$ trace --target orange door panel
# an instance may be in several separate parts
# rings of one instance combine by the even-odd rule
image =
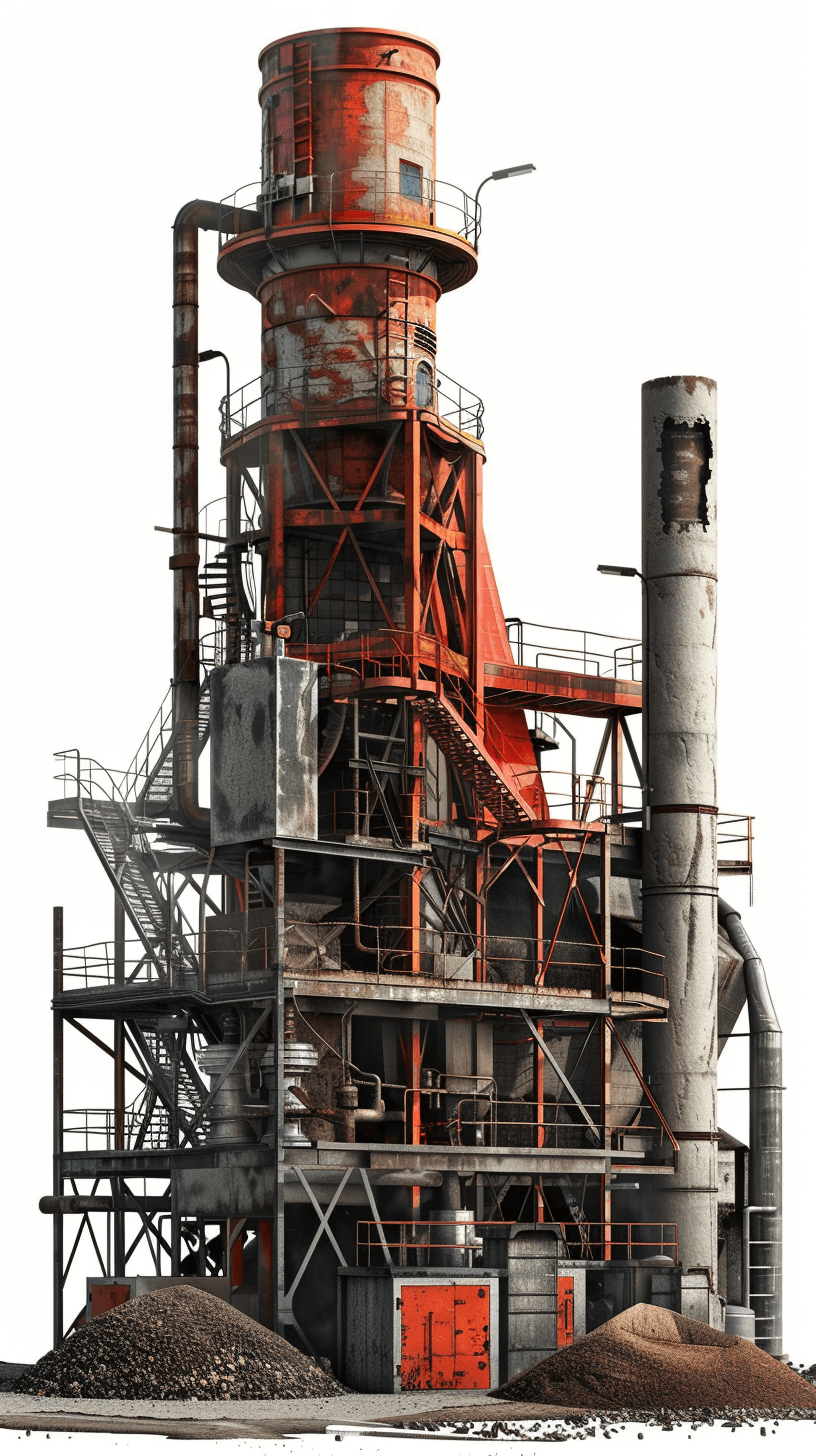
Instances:
[[[457,1285],[454,1290],[455,1334],[455,1359],[454,1385],[459,1388],[488,1389],[490,1384],[490,1292],[487,1286]]]
[[[489,1353],[490,1298],[488,1288],[483,1286],[431,1284],[421,1285],[402,1285],[400,1382],[402,1390],[490,1388]]]
[[[557,1347],[565,1347],[573,1344],[574,1332],[574,1279],[570,1277],[558,1277],[557,1319]]]
[[[93,1318],[128,1301],[130,1296],[130,1286],[125,1284],[111,1285],[96,1284],[91,1286],[91,1314]]]

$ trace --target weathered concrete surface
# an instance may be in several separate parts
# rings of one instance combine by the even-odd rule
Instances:
[[[21,1430],[155,1434],[190,1440],[256,1438],[324,1432],[330,1423],[399,1422],[429,1415],[438,1420],[445,1415],[458,1419],[483,1419],[486,1408],[505,1419],[510,1408],[507,1402],[481,1398],[475,1407],[474,1392],[432,1392],[382,1395],[351,1395],[343,1398],[276,1401],[209,1402],[126,1400],[81,1400],[0,1394],[0,1427]]]
[[[650,1192],[648,1218],[678,1225],[680,1258],[685,1268],[717,1269],[716,1084],[717,1014],[717,800],[716,745],[717,495],[716,384],[705,378],[682,376],[649,381],[642,388],[642,511],[646,690],[644,695],[645,761],[652,825],[643,837],[643,948],[664,955],[671,1012],[668,1025],[644,1027],[644,1069],[661,1110],[680,1141],[677,1174]]]

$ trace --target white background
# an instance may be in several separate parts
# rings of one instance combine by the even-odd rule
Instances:
[[[667,0],[405,7],[341,0],[297,5],[133,2],[30,5],[6,22],[3,391],[6,537],[2,560],[5,710],[2,779],[4,877],[0,1124],[2,1142],[0,1359],[35,1360],[50,1343],[50,1224],[36,1206],[50,1187],[51,905],[64,904],[68,945],[112,934],[111,894],[81,835],[44,830],[54,750],[75,746],[116,768],[128,763],[168,684],[171,669],[170,538],[152,530],[171,521],[171,221],[189,198],[219,198],[259,172],[258,50],[292,29],[368,23],[423,31],[441,51],[438,175],[472,190],[492,169],[532,159],[535,175],[486,187],[479,276],[439,307],[440,367],[486,398],[485,523],[505,612],[544,622],[639,635],[639,583],[596,576],[597,561],[639,562],[640,382],[683,371],[719,380],[720,636],[720,806],[757,815],[755,904],[745,922],[766,964],[786,1040],[786,1347],[797,1361],[815,1361],[813,1255],[813,801],[811,731],[813,520],[812,5]],[[225,349],[237,384],[259,372],[257,304],[217,280],[214,235],[201,235],[200,346]],[[224,376],[218,361],[201,368],[202,501],[221,492],[216,413]],[[68,1106],[103,1105],[111,1092],[108,1063],[76,1038]],[[723,1096],[720,1124],[747,1138],[747,1095]],[[722,1085],[747,1083],[746,1040],[729,1054]],[[725,896],[747,910],[747,884],[729,881]]]

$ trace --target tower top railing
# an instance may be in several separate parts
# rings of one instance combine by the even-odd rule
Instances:
[[[241,209],[257,207],[266,231],[293,224],[323,223],[334,225],[369,223],[411,227],[426,227],[459,236],[477,250],[481,231],[481,206],[458,185],[403,170],[395,171],[357,169],[302,178],[288,173],[244,184],[220,201],[225,215],[220,246],[234,236],[234,216]],[[289,210],[289,217],[279,215]]]
[[[227,440],[267,418],[293,415],[308,426],[309,418],[338,412],[379,416],[390,411],[416,407],[433,414],[462,433],[481,439],[484,432],[484,404],[479,396],[435,367],[432,376],[429,364],[428,400],[422,405],[389,402],[385,397],[383,380],[378,383],[375,375],[367,392],[354,392],[350,385],[348,396],[338,396],[330,392],[337,389],[336,379],[328,377],[320,368],[307,365],[270,370],[239,386],[220,402],[222,437]]]

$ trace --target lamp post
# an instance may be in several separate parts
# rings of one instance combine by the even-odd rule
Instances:
[[[478,208],[479,196],[483,186],[491,180],[502,180],[531,173],[536,170],[534,163],[529,163],[492,171],[479,185],[476,191],[474,201],[474,223],[478,226]],[[475,248],[478,253],[479,236],[477,230]]]
[[[229,435],[230,364],[226,354],[218,350],[207,350],[199,353],[198,357],[199,363],[206,362],[219,357],[223,359],[226,367],[226,392],[225,401],[222,413],[221,434],[226,439]]]

